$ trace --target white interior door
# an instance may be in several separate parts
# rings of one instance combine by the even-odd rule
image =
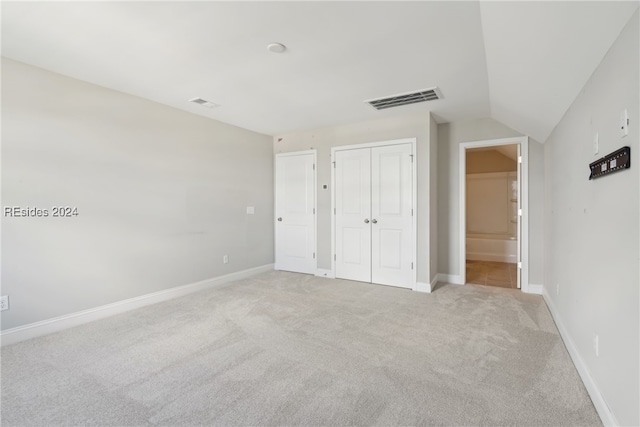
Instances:
[[[372,177],[371,192],[371,235],[372,279],[374,283],[412,288],[413,276],[413,263],[412,174],[412,152],[411,143],[371,148]]]
[[[371,154],[370,148],[335,151],[335,227],[336,267],[335,274],[337,278],[371,282]]]
[[[275,170],[276,174],[275,191],[276,218],[275,227],[275,242],[276,250],[275,269],[311,274],[316,274],[315,207],[315,152],[302,152],[281,154],[276,155]]]

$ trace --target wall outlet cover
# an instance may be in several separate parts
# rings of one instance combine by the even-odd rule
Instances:
[[[0,297],[0,311],[4,311],[9,309],[9,299],[8,295],[6,295]]]

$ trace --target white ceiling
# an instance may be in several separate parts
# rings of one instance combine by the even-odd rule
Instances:
[[[636,9],[638,2],[337,2],[2,2],[2,56],[256,131],[272,135],[422,111],[432,111],[440,122],[492,117],[525,134],[544,142]],[[445,99],[380,111],[373,110],[364,100],[436,86],[440,88]],[[213,110],[187,102],[197,96],[221,105]],[[266,44],[279,41],[289,48],[284,54],[269,53]]]

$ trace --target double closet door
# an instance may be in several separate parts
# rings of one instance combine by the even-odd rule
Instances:
[[[413,160],[411,143],[394,145],[340,150],[335,152],[335,274],[339,278],[410,288],[413,287],[414,238],[413,221]]]

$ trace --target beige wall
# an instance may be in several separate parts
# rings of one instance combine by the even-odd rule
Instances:
[[[388,118],[308,131],[297,132],[275,136],[273,140],[273,152],[277,153],[316,149],[318,154],[318,181],[317,185],[318,203],[318,268],[331,270],[331,147],[391,140],[405,138],[417,138],[416,162],[417,166],[418,216],[418,253],[417,264],[418,282],[429,282],[432,275],[429,269],[430,239],[430,199],[431,177],[430,172],[431,158],[430,138],[432,121],[429,112]],[[327,185],[327,189],[322,189],[323,185]]]
[[[601,395],[605,402],[599,407],[609,407],[617,425],[639,425],[640,295],[639,289],[640,253],[640,202],[639,191],[640,169],[639,118],[640,88],[640,35],[639,16],[636,12],[545,144],[546,183],[545,192],[545,292],[556,313],[556,321],[566,332],[567,346],[572,347],[596,386],[596,403]],[[594,180],[588,180],[590,163],[623,146],[631,146],[631,168]],[[630,117],[629,135],[623,138],[618,133],[620,114],[626,108]],[[592,140],[595,132],[599,133],[599,154],[593,154]],[[599,356],[594,350],[594,338],[597,334],[599,341]]]
[[[485,150],[481,151],[471,150],[467,150],[466,163],[466,173],[469,174],[485,173],[500,172],[509,172],[518,170],[516,161],[495,150]]]
[[[2,205],[49,208],[59,205],[76,206],[80,215],[70,218],[2,218],[2,295],[10,295],[11,309],[1,313],[2,328],[6,329],[71,313],[273,262],[273,185],[272,138],[131,96],[9,60],[2,60]],[[246,206],[255,206],[255,215],[246,215]],[[229,264],[221,264],[223,254],[229,254]]]
[[[442,124],[438,126],[438,226],[439,230],[438,245],[439,273],[456,276],[461,275],[459,254],[460,228],[459,179],[459,144],[465,142],[478,141],[520,136],[521,134],[493,119],[488,118]],[[542,145],[529,138],[529,284],[541,284],[543,279],[542,246],[542,218],[543,194],[541,184],[544,178],[543,169]]]

